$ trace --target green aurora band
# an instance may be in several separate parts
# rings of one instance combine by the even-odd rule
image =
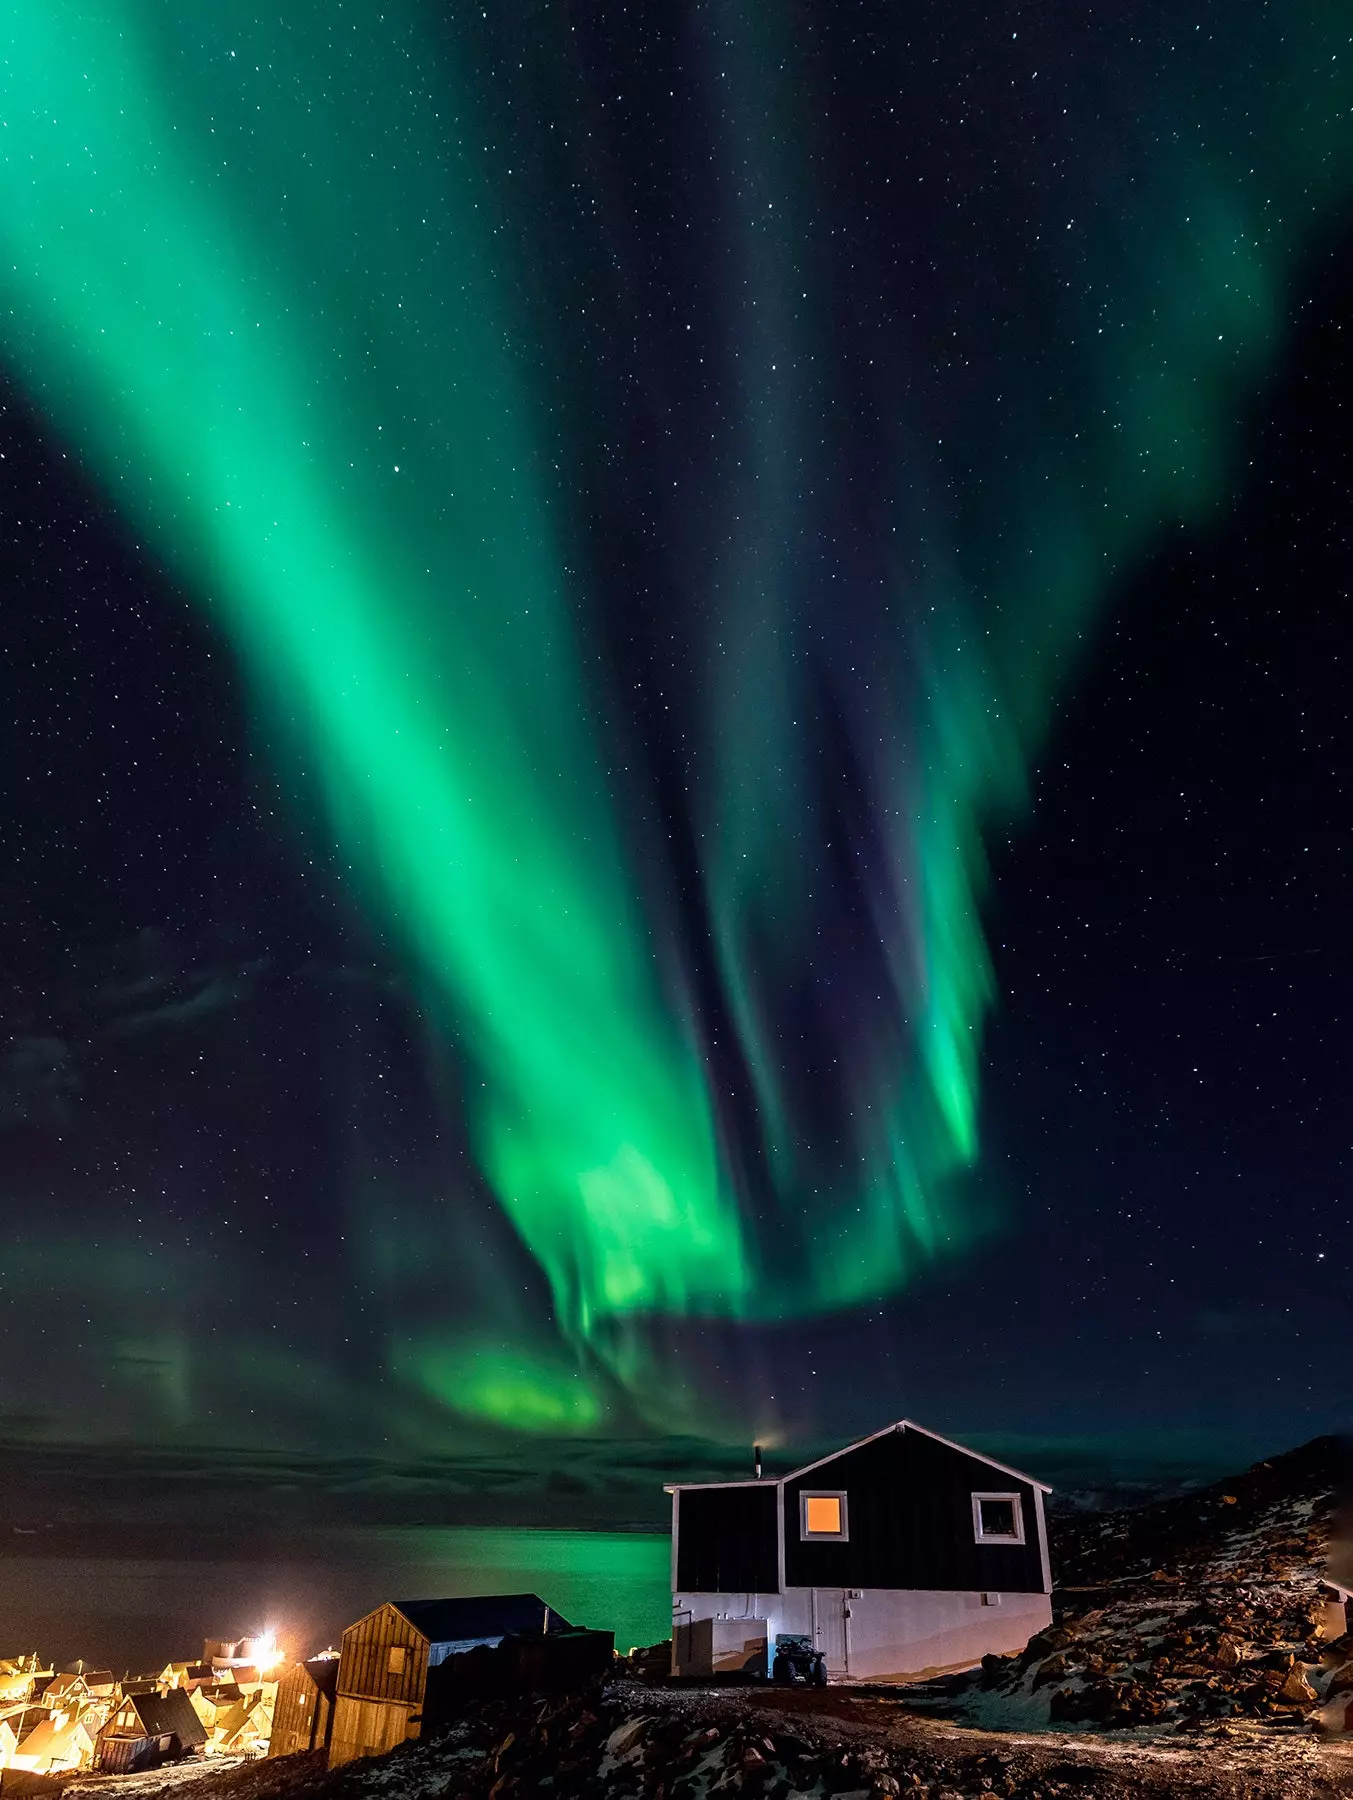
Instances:
[[[487,153],[494,81],[402,4],[293,4],[268,19],[234,0],[194,9],[157,0],[11,0],[4,5],[3,350],[35,402],[236,644],[273,742],[317,777],[354,883],[397,926],[463,1064],[461,1103],[479,1168],[550,1285],[556,1318],[543,1351],[469,1325],[390,1336],[394,1375],[470,1414],[541,1431],[596,1429],[618,1399],[668,1423],[681,1411],[680,1377],[652,1354],[648,1323],[666,1316],[766,1320],[876,1300],[989,1226],[958,1180],[977,1160],[980,1032],[995,991],[981,927],[985,832],[1017,816],[1054,707],[1111,580],[1172,522],[1196,520],[1224,494],[1232,414],[1273,353],[1296,257],[1345,199],[1350,140],[1347,13],[1302,5],[1240,49],[1183,55],[1160,116],[1196,122],[1189,140],[1139,148],[1132,202],[1074,221],[1038,252],[1062,325],[1038,357],[992,361],[988,396],[948,415],[949,370],[927,356],[897,408],[892,480],[935,501],[879,551],[889,571],[869,642],[888,645],[866,682],[839,656],[859,766],[884,849],[869,918],[889,990],[853,1036],[848,1139],[809,1128],[779,1045],[774,997],[815,955],[813,841],[825,830],[800,722],[811,702],[800,641],[813,610],[812,517],[832,479],[810,367],[828,356],[825,301],[834,276],[812,146],[811,71],[796,63],[787,8],[730,2],[707,13],[706,77],[728,83],[719,156],[742,172],[728,213],[746,304],[726,431],[703,473],[716,526],[687,566],[712,624],[692,800],[712,955],[752,1091],[773,1209],[753,1207],[710,1066],[707,1022],[670,929],[674,873],[630,817],[627,736],[610,711],[593,649],[587,525],[556,474],[571,448],[553,413],[579,409],[606,352],[602,325],[580,324],[570,350],[584,368],[560,402],[549,354],[531,348],[569,273],[549,273],[551,208],[598,176],[583,134],[559,129],[581,103],[564,10],[544,5],[530,23],[557,90],[512,145]],[[1233,143],[1223,103],[1266,56],[1270,74]],[[523,203],[514,162],[541,186]]]

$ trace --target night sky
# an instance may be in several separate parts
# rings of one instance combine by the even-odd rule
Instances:
[[[640,1460],[668,1440],[816,1444],[905,1415],[1028,1461],[1220,1466],[1350,1423],[1343,1349],[1353,1309],[1349,530],[1353,493],[1353,40],[1346,11],[1305,1],[980,8],[970,4],[392,4],[22,0],[5,8],[0,190],[0,1221],[0,1437],[10,1444],[305,1457]]]

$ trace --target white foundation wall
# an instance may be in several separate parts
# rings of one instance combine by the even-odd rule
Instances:
[[[1051,1599],[1047,1594],[879,1590],[867,1590],[848,1599],[846,1673],[858,1679],[876,1679],[898,1675],[922,1675],[975,1664],[984,1654],[1020,1651],[1032,1635],[1052,1623]]]
[[[829,1676],[865,1680],[913,1677],[973,1665],[985,1654],[1014,1652],[1051,1623],[1051,1600],[1048,1594],[934,1591],[816,1589],[791,1589],[779,1594],[673,1594],[673,1672],[679,1675],[708,1676],[708,1634],[687,1629],[698,1620],[764,1621],[771,1658],[777,1633],[808,1635],[825,1654]]]

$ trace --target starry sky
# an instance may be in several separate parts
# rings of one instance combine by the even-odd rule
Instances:
[[[1350,1317],[1348,544],[1353,226],[1353,34],[1337,6],[853,4],[292,4],[22,0],[2,10],[6,116],[0,142],[0,526],[5,588],[0,718],[0,1436],[15,1445],[374,1458],[645,1458],[652,1443],[813,1443],[905,1414],[1024,1459],[1224,1463],[1347,1423],[1346,1384],[1324,1371]]]

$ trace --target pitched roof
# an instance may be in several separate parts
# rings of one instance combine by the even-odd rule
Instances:
[[[49,1710],[45,1707],[26,1704],[6,1711],[3,1716],[3,1722],[8,1725],[20,1742],[40,1724],[51,1717]]]
[[[533,1634],[568,1628],[568,1621],[535,1594],[522,1594],[393,1601],[395,1607],[431,1644],[504,1636],[510,1633]]]
[[[43,1691],[49,1704],[55,1704],[79,1688],[87,1688],[87,1684],[81,1674],[73,1672],[63,1672],[54,1676]]]
[[[88,1743],[93,1744],[95,1733],[83,1719],[76,1715],[65,1716],[49,1713],[47,1717],[28,1733],[19,1745],[16,1754],[31,1758],[57,1756],[67,1747],[78,1732],[83,1732]]]
[[[777,1477],[701,1483],[666,1483],[663,1491],[674,1492],[697,1488],[754,1487],[769,1488],[786,1483],[838,1459],[844,1455],[892,1432],[913,1431],[984,1464],[1002,1474],[1026,1483],[1046,1493],[1053,1492],[1051,1486],[1026,1473],[1010,1467],[966,1445],[959,1444],[906,1418],[891,1423],[806,1464]]]
[[[136,1694],[128,1696],[147,1738],[176,1734],[184,1748],[206,1744],[207,1732],[186,1691],[175,1688],[162,1695],[156,1693]]]

